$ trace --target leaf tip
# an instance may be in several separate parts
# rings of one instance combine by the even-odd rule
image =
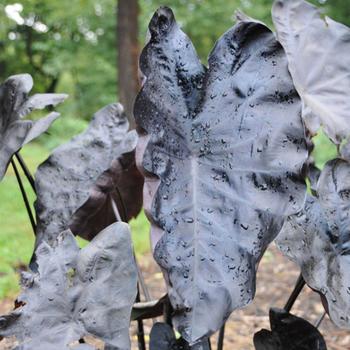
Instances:
[[[13,85],[15,89],[19,92],[29,93],[31,90],[34,84],[32,76],[30,74],[25,73],[23,74],[12,75],[6,79],[5,84]]]
[[[162,6],[155,12],[151,20],[149,25],[149,29],[152,35],[156,35],[157,36],[167,33],[175,22],[175,17],[173,12],[169,7],[163,6]]]

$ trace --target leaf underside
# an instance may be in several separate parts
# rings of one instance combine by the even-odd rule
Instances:
[[[48,106],[54,106],[62,102],[66,99],[67,95],[63,94],[37,94],[29,97],[29,93],[33,86],[33,82],[32,77],[28,74],[22,74],[9,77],[5,82],[0,85],[0,182],[5,174],[8,166],[13,155],[23,147],[23,146],[47,131],[53,121],[59,117],[58,113],[53,112],[43,118],[36,121],[26,120],[21,119],[26,116],[34,110],[43,109]]]
[[[191,343],[218,330],[234,309],[244,306],[252,300],[255,292],[255,276],[257,265],[264,251],[280,230],[284,216],[300,211],[305,197],[305,186],[301,170],[308,156],[303,125],[300,118],[301,104],[287,69],[287,62],[282,49],[269,29],[261,23],[246,20],[237,24],[219,39],[210,55],[208,70],[201,64],[190,40],[179,28],[169,8],[159,8],[149,24],[151,39],[141,54],[140,67],[146,78],[144,85],[136,100],[134,112],[140,135],[136,157],[145,175],[144,205],[152,224],[151,234],[155,258],[165,274],[170,299],[175,312],[174,323],[185,339]]]
[[[280,250],[300,267],[305,280],[310,287],[321,294],[326,302],[326,308],[333,322],[342,328],[350,329],[350,303],[349,299],[350,287],[350,230],[350,165],[347,161],[336,159],[327,163],[318,180],[316,190],[318,197],[309,197],[302,212],[287,219],[276,241]]]
[[[76,341],[87,335],[91,335],[118,349],[125,350],[130,349],[129,330],[130,312],[136,296],[137,272],[133,255],[129,227],[124,223],[114,223],[99,234],[83,250],[79,249],[74,237],[70,231],[65,231],[59,235],[53,247],[43,241],[37,250],[38,273],[23,273],[22,282],[23,291],[18,301],[23,305],[7,316],[0,317],[0,336],[15,336],[21,344],[19,350],[43,350],[94,349],[88,345],[72,346]]]
[[[85,132],[75,137],[67,143],[58,147],[42,165],[37,170],[35,182],[37,193],[37,199],[35,206],[38,221],[37,232],[37,246],[43,240],[51,243],[56,239],[57,233],[70,228],[74,234],[90,240],[101,230],[116,221],[116,216],[112,209],[111,200],[115,201],[119,208],[120,212],[126,211],[125,221],[137,215],[141,209],[142,203],[142,188],[143,180],[136,168],[133,151],[137,141],[137,136],[135,131],[128,132],[128,123],[121,104],[111,104],[97,112]],[[125,205],[125,209],[121,210],[121,200]]]
[[[322,14],[318,8],[303,0],[276,0],[273,7],[272,16],[278,38],[285,50],[288,58],[290,72],[297,90],[303,101],[303,116],[307,127],[312,133],[316,133],[322,123],[323,129],[333,142],[339,143],[350,135],[350,101],[349,97],[350,85],[350,76],[349,72],[350,62],[350,29],[344,25],[336,22]]]
[[[315,327],[305,320],[289,313],[283,310],[275,309],[270,309],[270,317],[271,331],[263,329],[254,335],[254,345],[256,350],[327,350],[326,344],[321,334]]]

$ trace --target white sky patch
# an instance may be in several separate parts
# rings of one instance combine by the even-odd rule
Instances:
[[[103,12],[103,10],[101,4],[97,3],[94,6],[96,16],[98,16],[98,17],[102,16]]]
[[[32,27],[34,27],[32,28],[38,32],[42,33],[46,33],[48,30],[48,26],[43,23],[38,21],[34,23]]]
[[[98,43],[97,42],[97,37],[96,33],[95,33],[92,31],[88,31],[84,33],[84,36],[85,40],[94,44]]]
[[[8,38],[11,40],[16,40],[17,38],[17,37],[16,33],[12,32],[9,32],[8,34]]]
[[[19,25],[23,25],[25,22],[24,18],[21,15],[22,10],[23,12],[23,5],[19,3],[15,3],[15,4],[5,6],[5,12],[8,18],[14,21]]]
[[[23,18],[21,14],[23,10],[23,5],[19,3],[9,5],[5,6],[5,13],[8,18],[14,21],[19,25],[26,25],[33,28],[36,31],[40,33],[45,33],[48,31],[48,27],[44,23],[35,20],[35,16],[33,15],[32,15],[27,18]]]

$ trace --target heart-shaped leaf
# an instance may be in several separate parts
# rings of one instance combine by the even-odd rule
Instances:
[[[220,38],[209,57],[209,70],[201,65],[189,39],[179,28],[170,9],[161,7],[153,17],[149,27],[151,38],[141,55],[140,66],[146,78],[144,85],[135,102],[135,116],[141,136],[137,152],[146,176],[144,194],[145,209],[152,222],[152,237],[155,258],[165,273],[170,300],[175,311],[174,322],[184,338],[191,343],[218,330],[234,309],[244,306],[252,300],[255,292],[255,274],[259,261],[267,246],[280,230],[284,216],[301,210],[305,196],[305,184],[300,172],[308,155],[300,113],[301,105],[287,69],[287,63],[283,50],[270,30],[259,22],[241,21]]]
[[[137,135],[135,131],[128,131],[128,122],[120,104],[111,104],[96,113],[86,131],[75,137],[69,142],[58,147],[38,169],[35,182],[37,193],[37,200],[35,204],[38,219],[37,234],[37,245],[44,239],[50,243],[55,240],[57,233],[70,227],[73,233],[87,239],[91,239],[102,229],[117,220],[111,206],[112,198],[119,205],[120,213],[124,212],[121,201],[125,204],[126,219],[136,216],[140,211],[142,203],[142,189],[143,179],[136,169],[133,151],[137,142]]]
[[[320,332],[312,325],[307,321],[291,314],[284,310],[276,309],[270,309],[270,319],[271,331],[263,329],[254,335],[254,345],[256,350],[327,350],[326,344]]]
[[[350,86],[350,28],[322,15],[318,9],[304,0],[276,0],[273,7],[272,15],[278,39],[286,51],[289,63],[289,68],[296,88],[303,101],[303,115],[307,126],[314,134],[322,124],[325,132],[335,143],[339,143],[350,134],[350,100],[349,96]]]
[[[284,254],[300,266],[304,279],[310,287],[323,295],[327,301],[330,317],[340,327],[350,329],[350,259],[350,177],[350,164],[343,160],[337,159],[327,163],[321,174],[317,184],[317,191],[318,197],[309,197],[303,210],[300,214],[291,216],[286,221],[281,232],[275,241]]]
[[[3,177],[7,169],[9,163],[13,155],[25,145],[46,131],[50,126],[54,120],[58,118],[59,114],[54,112],[43,118],[36,121],[26,120],[20,119],[26,116],[35,109],[42,109],[48,106],[54,106],[60,103],[68,96],[64,94],[37,94],[30,97],[28,95],[33,86],[33,81],[31,76],[27,74],[10,76],[4,83],[0,85],[0,181]]]
[[[130,349],[129,328],[131,309],[136,296],[137,272],[133,255],[130,232],[127,224],[118,222],[108,227],[98,235],[83,249],[79,250],[74,237],[70,231],[66,231],[60,234],[53,247],[44,242],[38,247],[37,252],[38,273],[24,273],[22,280],[23,291],[19,299],[23,306],[15,310],[12,314],[0,318],[0,336],[15,336],[22,344],[20,350],[30,350],[34,349],[57,350],[71,349],[70,344],[89,334],[101,339],[112,346],[122,350]]]

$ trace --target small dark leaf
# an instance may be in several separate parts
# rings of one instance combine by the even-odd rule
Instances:
[[[316,7],[303,0],[276,0],[273,7],[272,16],[278,38],[285,50],[289,61],[289,67],[296,89],[303,101],[303,116],[309,130],[314,134],[322,124],[325,133],[336,143],[340,143],[344,139],[350,135],[350,100],[349,96],[350,86],[350,76],[349,72],[350,62],[350,29],[344,25],[336,22],[322,14]]]
[[[263,329],[254,335],[254,345],[256,350],[327,350],[326,344],[320,332],[315,327],[305,320],[280,309],[270,309],[270,319],[271,331]]]
[[[54,120],[58,118],[59,114],[54,112],[43,118],[37,121],[25,120],[21,119],[26,116],[34,110],[38,109],[42,109],[48,106],[54,106],[62,102],[66,99],[67,95],[63,94],[37,94],[30,97],[28,95],[33,86],[33,81],[31,76],[27,74],[10,76],[4,83],[0,85],[0,177],[0,181],[3,177],[14,153],[20,150],[23,146],[39,136],[47,130]]]
[[[191,346],[182,338],[176,339],[174,330],[170,325],[163,323],[155,323],[152,328],[150,335],[150,350],[209,350],[209,344],[207,338]]]
[[[318,197],[309,197],[303,210],[300,214],[289,217],[286,221],[276,241],[283,253],[300,266],[304,279],[310,287],[323,295],[327,301],[330,318],[340,327],[350,329],[350,265],[349,261],[350,247],[350,164],[343,160],[337,159],[327,163],[321,174],[317,184],[317,191]]]
[[[98,235],[84,249],[79,250],[74,237],[70,231],[66,231],[60,234],[53,248],[43,241],[37,250],[38,273],[23,273],[22,278],[23,291],[19,300],[23,305],[11,314],[0,318],[0,336],[16,336],[21,343],[20,350],[60,350],[71,349],[70,344],[89,334],[101,339],[112,346],[123,350],[130,349],[129,328],[131,309],[136,296],[137,272],[133,255],[129,227],[124,223],[115,223],[107,228]],[[87,344],[81,347],[88,349]]]
[[[150,350],[177,350],[175,333],[174,332],[173,328],[169,325],[165,323],[155,323],[152,328],[150,335]]]
[[[86,131],[75,137],[69,142],[57,148],[43,164],[37,170],[35,183],[37,191],[37,200],[35,204],[38,219],[37,234],[37,245],[44,239],[50,243],[55,240],[57,233],[70,227],[73,233],[87,239],[91,239],[102,229],[117,220],[110,204],[113,198],[119,206],[120,213],[124,211],[121,200],[125,203],[126,219],[136,216],[141,209],[142,201],[142,189],[143,179],[136,169],[133,151],[137,141],[137,136],[135,131],[128,132],[128,123],[121,104],[111,104],[96,113]],[[117,197],[119,192],[122,198]]]
[[[305,186],[301,170],[308,155],[303,126],[300,116],[301,104],[287,69],[287,61],[282,48],[270,30],[263,24],[251,21],[240,22],[221,37],[210,55],[208,71],[200,62],[190,40],[179,28],[170,9],[161,7],[153,17],[149,26],[151,37],[141,56],[140,65],[146,80],[135,104],[135,116],[141,136],[137,152],[146,177],[144,196],[145,209],[153,224],[151,232],[155,259],[165,272],[170,300],[175,311],[174,323],[185,339],[192,344],[218,330],[233,310],[247,304],[253,299],[255,291],[255,275],[258,263],[267,246],[280,230],[284,216],[299,211],[303,205],[305,197]]]

